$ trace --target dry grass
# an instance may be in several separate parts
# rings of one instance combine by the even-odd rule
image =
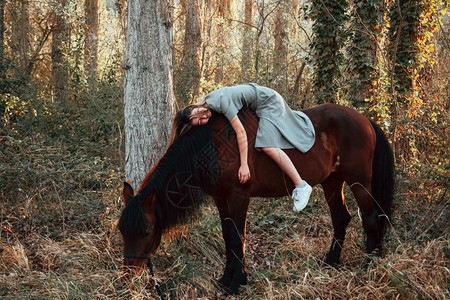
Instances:
[[[242,289],[240,299],[442,299],[449,297],[449,246],[448,226],[442,235],[434,237],[429,233],[439,226],[447,226],[448,208],[444,202],[443,217],[433,220],[418,218],[421,226],[428,229],[419,242],[413,235],[421,233],[401,230],[408,227],[399,220],[395,220],[399,228],[393,228],[388,235],[387,252],[384,258],[368,258],[364,251],[363,236],[360,221],[356,216],[349,226],[341,267],[337,269],[324,267],[322,263],[332,235],[331,223],[326,206],[321,199],[320,192],[316,192],[313,198],[320,199],[299,216],[289,211],[289,199],[254,199],[249,216],[247,243],[247,261],[250,283]],[[151,280],[146,272],[131,279],[123,277],[121,270],[121,239],[115,228],[116,217],[120,211],[119,206],[105,218],[96,232],[88,231],[66,233],[64,237],[54,238],[33,233],[18,237],[14,233],[2,234],[0,264],[0,296],[4,299],[145,299],[157,297],[155,291],[149,284]],[[205,205],[201,216],[202,222],[189,225],[177,236],[165,240],[155,257],[156,275],[162,283],[162,289],[170,299],[225,299],[216,289],[215,281],[221,274],[223,267],[223,247],[216,209],[211,205]],[[404,214],[407,208],[398,206],[396,216]],[[353,213],[357,215],[356,208],[351,206]]]

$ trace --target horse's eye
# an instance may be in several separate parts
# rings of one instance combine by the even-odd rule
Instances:
[[[147,228],[145,232],[145,236],[148,236],[151,232],[151,228]]]

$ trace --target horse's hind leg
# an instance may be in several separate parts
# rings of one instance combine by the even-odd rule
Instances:
[[[381,250],[382,234],[379,227],[379,218],[378,213],[376,208],[376,204],[371,194],[371,188],[370,184],[365,184],[358,182],[354,182],[356,183],[350,184],[351,189],[355,197],[361,212],[362,221],[364,229],[366,233],[367,239],[366,246],[367,244],[367,252],[370,254],[376,251],[378,255],[381,255]]]
[[[322,184],[324,191],[325,197],[329,206],[334,230],[334,234],[331,246],[326,258],[326,263],[333,266],[338,264],[344,241],[346,232],[346,228],[351,219],[351,216],[345,204],[343,193],[343,185],[344,181],[338,173],[332,173]]]

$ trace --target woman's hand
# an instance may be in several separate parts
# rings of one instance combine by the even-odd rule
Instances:
[[[248,166],[247,164],[245,165],[241,165],[238,172],[238,177],[241,184],[243,184],[247,182],[250,178],[250,171]]]

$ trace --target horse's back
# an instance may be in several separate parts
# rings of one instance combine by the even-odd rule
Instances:
[[[363,135],[362,138],[367,134],[373,133],[373,129],[368,119],[356,110],[340,105],[328,103],[327,104],[323,104],[307,109],[303,111],[311,120],[315,128],[316,132],[319,131],[335,132],[348,137],[352,137],[358,135]]]
[[[355,177],[361,176],[364,174],[371,174],[371,169],[376,140],[376,136],[373,126],[367,118],[356,110],[344,106],[333,104],[323,104],[304,111],[309,116],[315,127],[316,133],[316,142],[311,151],[313,152],[317,151],[322,153],[326,150],[332,160],[332,164],[331,171],[341,172],[348,179],[351,179],[346,175],[350,173]]]
[[[315,145],[307,152],[303,153],[295,149],[286,149],[285,151],[291,159],[302,177],[309,183],[313,185],[320,184],[332,172],[346,167],[361,160],[370,160],[373,154],[369,149],[375,144],[373,129],[368,119],[355,110],[337,104],[323,104],[302,111],[311,119],[314,126],[316,135]],[[255,149],[254,145],[258,126],[258,118],[254,112],[248,109],[243,109],[238,115],[246,130],[248,142],[248,158],[252,179],[247,185],[236,185],[250,192],[251,196],[265,196],[276,197],[290,194],[294,186],[289,177],[284,174],[274,161],[261,151]],[[217,149],[223,186],[233,186],[237,180],[237,171],[239,167],[239,153],[235,135],[227,120],[222,115],[216,115],[213,126],[213,139]]]

